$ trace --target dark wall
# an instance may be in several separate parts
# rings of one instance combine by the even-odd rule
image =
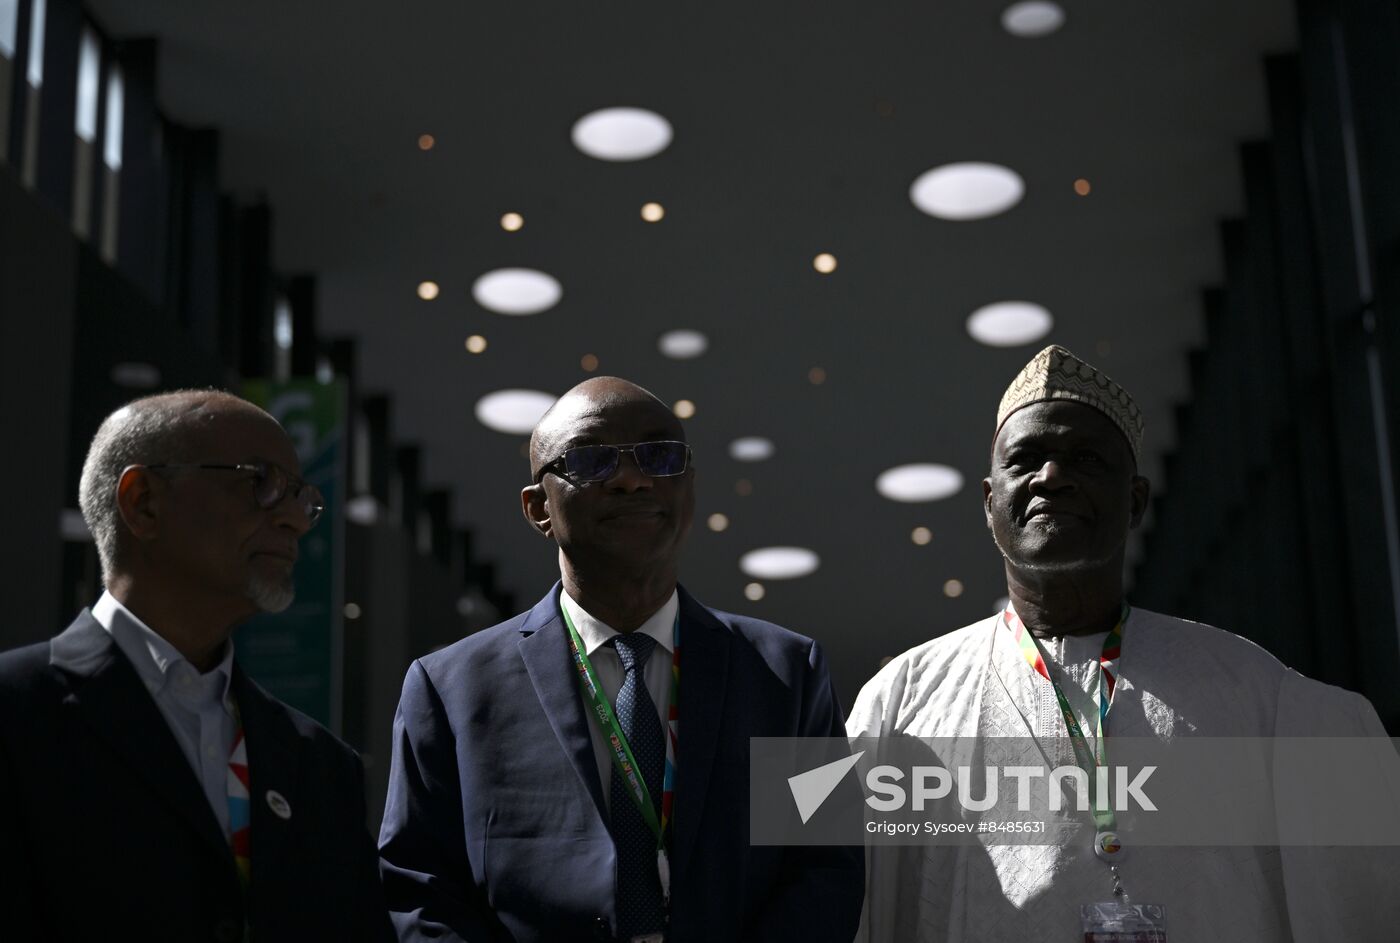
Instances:
[[[1400,190],[1395,171],[1400,164],[1400,59],[1400,12],[1393,4],[1302,1],[1299,54],[1267,62],[1271,138],[1241,148],[1246,214],[1221,226],[1226,284],[1206,292],[1207,343],[1191,360],[1192,400],[1178,415],[1178,448],[1167,460],[1163,494],[1154,504],[1155,525],[1136,575],[1134,598],[1145,606],[1222,626],[1251,638],[1306,674],[1367,694],[1393,733],[1400,727],[1400,547],[1396,502],[1400,436]]]
[[[65,220],[22,188],[12,167],[0,163],[0,348],[7,360],[0,372],[0,415],[8,456],[0,465],[0,493],[6,496],[5,523],[11,538],[0,543],[0,597],[6,601],[7,617],[0,624],[0,649],[48,638],[62,627],[68,614],[60,611],[60,577],[63,555],[58,533],[60,513],[65,506],[76,506],[76,496],[65,489],[72,457],[68,439],[74,335],[77,247]]]

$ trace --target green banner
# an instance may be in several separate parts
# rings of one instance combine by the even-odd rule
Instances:
[[[293,441],[302,466],[302,477],[320,489],[326,500],[326,514],[302,540],[295,575],[296,599],[285,612],[257,616],[234,633],[236,654],[242,668],[273,695],[339,733],[343,671],[342,630],[343,519],[346,391],[340,382],[325,384],[311,378],[285,381],[245,380],[242,395],[265,409],[281,423]]]

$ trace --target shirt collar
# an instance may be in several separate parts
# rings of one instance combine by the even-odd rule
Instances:
[[[196,675],[200,674],[168,640],[158,634],[107,591],[91,609],[92,616],[110,635],[132,664],[144,685],[153,695],[165,686],[174,666],[181,663],[187,664]],[[231,703],[229,691],[234,653],[232,642],[225,642],[223,657],[212,671],[218,673],[220,680],[218,691],[220,699],[227,708]]]
[[[589,614],[568,594],[567,590],[561,589],[560,600],[574,626],[584,643],[587,655],[591,656],[611,638],[619,633],[605,623]],[[672,652],[674,641],[673,629],[679,608],[678,592],[674,590],[666,602],[641,625],[634,631],[650,636],[668,652]]]

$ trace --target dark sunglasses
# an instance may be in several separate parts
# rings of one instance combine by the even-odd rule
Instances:
[[[326,502],[318,488],[291,474],[275,463],[216,464],[212,463],[163,463],[143,466],[151,470],[166,469],[178,470],[185,469],[233,471],[247,473],[254,486],[254,498],[261,509],[273,509],[290,493],[307,518],[309,526],[314,526],[324,512]]]
[[[687,443],[676,441],[654,441],[623,445],[587,445],[568,449],[558,458],[542,467],[533,479],[537,485],[546,473],[554,473],[574,483],[582,483],[607,480],[617,472],[623,453],[631,453],[640,471],[648,477],[671,477],[681,475],[686,471],[691,452]]]

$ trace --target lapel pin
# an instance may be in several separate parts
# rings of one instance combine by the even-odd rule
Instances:
[[[283,795],[279,792],[275,790],[269,790],[266,794],[266,801],[268,806],[275,815],[284,820],[289,820],[292,815],[292,810],[290,805]]]

